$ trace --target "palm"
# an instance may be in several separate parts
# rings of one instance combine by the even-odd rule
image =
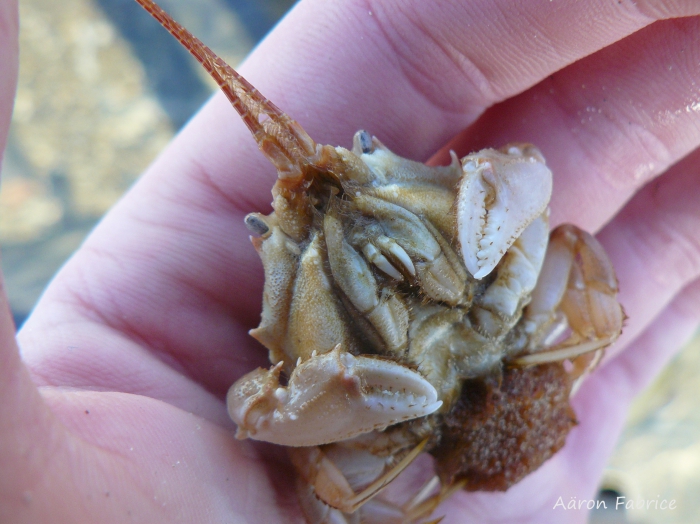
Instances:
[[[245,64],[242,74],[303,125],[318,142],[347,144],[355,129],[365,127],[402,155],[424,160],[460,130],[467,129],[450,144],[458,153],[515,140],[533,141],[542,149],[555,174],[552,223],[571,222],[599,233],[619,272],[624,305],[630,318],[618,350],[627,350],[605,364],[584,386],[573,402],[581,421],[562,452],[506,494],[459,494],[445,504],[446,521],[543,522],[584,521],[585,511],[563,514],[552,509],[558,497],[591,498],[629,401],[696,325],[700,252],[688,240],[699,217],[691,197],[696,186],[700,117],[688,100],[698,100],[692,80],[700,75],[696,60],[679,60],[681,48],[690,54],[698,18],[659,23],[612,45],[650,22],[654,13],[627,12],[614,23],[598,24],[594,5],[579,13],[573,5],[549,14],[538,8],[529,13],[534,21],[524,29],[517,13],[503,10],[502,21],[490,29],[479,22],[497,15],[492,1],[425,8],[420,4],[366,9],[353,1],[321,9],[311,0],[301,3]],[[144,521],[283,522],[300,520],[293,496],[293,478],[283,453],[273,447],[235,441],[222,397],[235,378],[266,361],[265,352],[246,335],[259,319],[263,268],[248,242],[242,218],[249,211],[267,209],[274,174],[223,97],[216,96],[103,222],[57,277],[19,336],[22,356],[42,394],[44,405],[16,362],[8,335],[1,373],[12,373],[0,396],[19,400],[0,408],[0,467],[18,473],[12,482],[0,481],[0,496],[15,502],[0,505],[0,519],[35,521],[40,514],[56,521],[124,521],[127,514]],[[560,32],[564,19],[581,21],[568,35]],[[674,5],[664,17],[698,14]],[[457,30],[456,23],[472,25],[469,34]],[[299,26],[314,39],[298,40]],[[29,447],[37,460],[24,462]],[[686,155],[688,159],[665,172],[669,166]],[[650,187],[642,184],[663,173]],[[5,64],[14,60],[5,48]]]

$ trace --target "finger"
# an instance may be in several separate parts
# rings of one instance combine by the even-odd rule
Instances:
[[[597,236],[605,248],[617,272],[620,285],[620,300],[628,316],[622,335],[611,351],[619,352],[645,328],[673,298],[679,291],[700,276],[700,209],[697,204],[697,195],[700,190],[700,150],[696,150],[681,162],[672,167],[669,172],[645,186]]]
[[[599,480],[623,428],[628,408],[634,396],[647,386],[679,349],[696,331],[700,314],[700,281],[695,281],[683,290],[653,323],[630,344],[630,348],[593,374],[583,385],[572,402],[580,424],[569,433],[565,447],[540,468],[504,493],[458,493],[439,508],[435,515],[447,513],[446,524],[462,522],[471,519],[477,522],[505,524],[534,524],[568,522],[587,522],[588,512],[585,502],[594,499]],[[572,510],[568,504],[584,500],[584,505],[581,509]],[[560,498],[568,510],[557,504]]]
[[[21,362],[15,336],[15,329],[4,288],[4,282],[0,273],[0,471],[11,471],[8,467],[16,465],[17,458],[31,438],[34,422],[39,430],[46,422],[46,412],[43,408],[38,392],[29,378],[27,371]],[[18,15],[16,2],[3,0],[0,4],[0,152],[4,152],[12,111],[12,107],[17,78],[18,56]],[[15,479],[3,474],[0,478],[0,493],[7,493]]]
[[[689,1],[619,3],[596,0],[588,2],[532,2],[520,6],[506,1],[455,1],[433,4],[415,1],[365,2],[329,2],[310,1],[300,3],[250,58],[243,72],[264,93],[302,123],[313,136],[330,144],[346,144],[356,129],[368,129],[402,154],[421,161],[489,106],[519,93],[569,64],[615,42],[657,20],[700,13],[700,7]],[[299,35],[299,27],[304,27],[304,36]]]
[[[19,521],[12,518],[13,510],[23,499],[23,492],[41,478],[41,467],[50,461],[53,448],[50,437],[55,426],[55,420],[47,409],[20,358],[19,351],[15,338],[15,328],[5,290],[3,277],[0,272],[0,469],[3,473],[0,477],[0,522]],[[17,78],[18,58],[18,17],[17,2],[4,0],[0,4],[0,153],[5,150]]]
[[[449,146],[463,152],[514,141],[532,142],[541,148],[555,176],[554,192],[552,200],[552,223],[572,222],[588,230],[595,230],[602,226],[640,186],[661,173],[700,144],[700,50],[697,45],[697,35],[700,30],[700,19],[696,17],[657,23],[557,73],[528,91],[491,109],[471,128],[466,131]]]
[[[44,466],[53,460],[52,456],[60,439],[55,420],[43,402],[37,388],[32,382],[27,370],[21,361],[18,347],[15,340],[15,329],[0,274],[0,469],[3,473],[0,477],[0,522],[19,522],[16,511],[23,501],[24,494],[41,480]]]
[[[221,399],[191,379],[171,357],[165,363],[162,353],[145,348],[141,341],[132,339],[127,334],[115,335],[113,327],[86,319],[77,320],[59,308],[53,312],[51,325],[38,325],[28,321],[21,334],[24,361],[30,370],[33,383],[41,387],[59,386],[83,389],[124,392],[164,400],[173,406],[230,429],[232,424]],[[193,346],[192,355],[198,355],[199,346]],[[50,346],[44,343],[47,336],[52,340]],[[250,369],[255,367],[254,363],[247,363]],[[216,363],[209,362],[216,371]]]
[[[627,344],[628,349],[611,359],[605,368],[611,367],[606,376],[618,385],[623,399],[633,399],[652,383],[655,378],[685,344],[695,335],[700,324],[700,279],[696,279],[683,288],[673,298],[655,318],[650,325]]]
[[[0,119],[0,161],[4,153],[12,114],[15,91],[17,84],[17,77],[19,52],[17,36],[18,32],[18,9],[16,0],[1,0],[0,5],[0,73]]]

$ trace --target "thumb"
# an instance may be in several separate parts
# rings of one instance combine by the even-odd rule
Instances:
[[[55,446],[48,445],[52,435],[58,435],[56,420],[42,400],[38,390],[31,380],[27,369],[21,361],[15,335],[15,330],[2,278],[0,273],[0,473],[0,522],[17,522],[16,518],[29,500],[32,488],[40,481],[43,467],[50,458],[51,451]],[[16,0],[0,0],[0,153],[5,149],[11,117],[17,78],[18,62],[18,12]]]
[[[36,386],[32,383],[27,369],[21,361],[15,337],[15,329],[4,288],[0,279],[0,469],[3,473],[0,477],[0,522],[10,522],[21,510],[22,506],[30,502],[30,494],[41,479],[44,467],[51,458],[51,454],[55,447],[48,442],[56,432],[56,421],[43,401]]]

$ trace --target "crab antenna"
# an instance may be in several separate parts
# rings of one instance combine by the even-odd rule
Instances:
[[[301,163],[305,162],[316,151],[316,145],[301,126],[263,96],[244,78],[185,28],[178,23],[152,0],[135,0],[150,14],[193,55],[217,83],[252,133],[261,150],[279,170],[281,176],[297,174]]]

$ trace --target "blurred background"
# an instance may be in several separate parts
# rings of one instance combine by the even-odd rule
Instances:
[[[216,88],[185,50],[132,0],[21,0],[20,75],[12,128],[2,170],[0,198],[0,244],[7,289],[17,325],[21,325],[53,275],[99,219],[141,173],[175,133],[207,99]],[[591,523],[696,523],[700,514],[700,411],[696,404],[700,394],[700,339],[695,339],[635,404],[626,428],[604,478],[600,496],[613,503],[617,495],[646,500],[676,499],[678,508],[672,511],[637,510],[590,513]],[[234,67],[292,6],[292,0],[159,0],[162,6]]]

